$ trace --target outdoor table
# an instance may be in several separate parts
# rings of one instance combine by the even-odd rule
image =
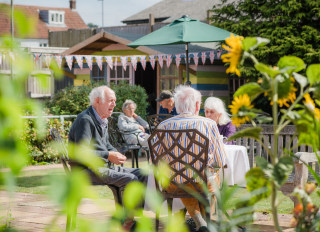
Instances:
[[[235,145],[224,145],[227,156],[227,168],[224,169],[225,179],[228,185],[234,185],[236,184],[242,187],[246,187],[245,176],[246,172],[249,171],[250,167],[249,161],[247,153],[247,149],[243,146]],[[154,172],[150,172],[148,176],[147,188],[146,195],[146,199],[153,199],[153,191],[149,191],[152,189],[155,189],[155,179],[153,173]],[[173,201],[172,212],[176,212],[184,208],[185,208],[181,200],[179,199],[174,199]],[[161,212],[167,212],[167,205],[166,201],[162,204]],[[148,207],[147,202],[145,205],[145,210],[153,210]]]

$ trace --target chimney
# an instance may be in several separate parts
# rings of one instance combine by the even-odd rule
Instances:
[[[76,0],[69,0],[70,6],[71,11],[72,10],[76,10]]]

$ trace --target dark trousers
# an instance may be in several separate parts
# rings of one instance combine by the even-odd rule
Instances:
[[[109,184],[114,185],[121,188],[125,187],[129,182],[134,181],[138,181],[146,184],[147,182],[147,176],[146,176],[142,174],[140,169],[136,168],[129,168],[117,166],[113,166],[109,167],[102,167],[98,169],[101,176],[99,177],[107,184]]]

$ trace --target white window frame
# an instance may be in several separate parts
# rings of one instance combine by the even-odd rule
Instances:
[[[63,11],[58,11],[50,10],[48,11],[49,17],[49,24],[58,24],[63,25],[65,24],[64,20],[65,22],[65,12]],[[62,18],[62,21],[60,21],[60,18]],[[53,17],[53,21],[52,19]]]

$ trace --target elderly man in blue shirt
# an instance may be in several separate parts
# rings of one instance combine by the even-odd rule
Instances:
[[[156,101],[160,103],[159,115],[160,114],[170,114],[174,116],[178,114],[175,107],[174,100],[173,96],[171,92],[167,90],[165,90],[161,92],[159,98],[156,99]]]

